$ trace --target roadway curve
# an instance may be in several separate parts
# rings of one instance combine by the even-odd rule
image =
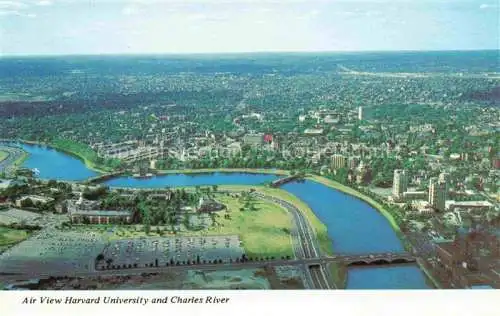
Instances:
[[[296,232],[292,233],[293,242],[295,255],[300,259],[304,259],[319,258],[321,254],[314,231],[308,221],[300,210],[292,204],[284,200],[279,199],[275,197],[262,194],[263,193],[255,192],[252,194],[257,197],[277,204],[286,209],[293,216]],[[306,277],[311,285],[315,288],[320,289],[337,289],[336,285],[329,280],[333,280],[330,275],[328,270],[324,264],[322,264],[317,267],[305,267]]]
[[[19,148],[8,146],[7,146],[0,144],[0,150],[7,152],[7,157],[3,160],[0,163],[0,173],[5,172],[12,166],[13,166],[16,161],[24,154],[23,150]]]

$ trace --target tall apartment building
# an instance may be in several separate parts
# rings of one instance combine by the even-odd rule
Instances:
[[[403,193],[407,191],[409,179],[408,175],[405,170],[397,169],[395,171],[394,169],[393,186],[393,190],[392,192],[394,197],[399,198],[403,196]]]
[[[431,206],[435,209],[439,211],[445,211],[445,206],[447,195],[447,187],[446,182],[441,181],[435,178],[431,178],[429,182],[429,192],[428,201]]]
[[[444,184],[446,193],[448,193],[449,189],[449,185],[450,177],[449,173],[441,173],[439,176],[438,181],[443,183]]]
[[[334,154],[332,157],[332,169],[335,170],[342,168],[344,168],[346,165],[346,157],[342,155],[338,154]]]

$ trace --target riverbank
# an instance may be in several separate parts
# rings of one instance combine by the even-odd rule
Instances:
[[[22,166],[25,161],[29,156],[30,155],[26,152],[23,152],[23,153],[19,158],[15,160],[13,164],[15,168],[20,168],[18,167]]]
[[[346,289],[347,285],[347,278],[348,270],[347,266],[341,263],[329,263],[328,266],[329,271],[332,278],[338,290],[339,289]]]
[[[314,175],[308,175],[306,178],[342,192],[355,197],[367,203],[381,213],[388,221],[395,232],[401,237],[402,233],[399,226],[396,221],[390,213],[385,207],[378,202],[373,199],[354,189],[329,179],[320,176]]]

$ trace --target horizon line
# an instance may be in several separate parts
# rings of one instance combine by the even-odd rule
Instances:
[[[94,57],[101,56],[105,57],[122,56],[174,56],[215,55],[237,55],[260,54],[328,54],[341,54],[364,53],[415,53],[438,52],[473,52],[496,51],[500,52],[500,48],[475,48],[473,49],[410,49],[388,50],[313,50],[309,51],[305,50],[292,50],[288,51],[274,50],[241,51],[229,52],[132,52],[89,53],[50,53],[46,54],[42,53],[34,53],[6,54],[4,55],[0,53],[0,58],[39,57]]]

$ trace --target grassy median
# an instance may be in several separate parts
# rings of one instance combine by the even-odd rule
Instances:
[[[29,237],[29,233],[23,230],[12,229],[7,227],[4,227],[0,226],[0,251],[3,251],[8,248],[15,244],[16,244],[24,240]]]
[[[8,153],[5,151],[0,150],[0,162],[1,162],[7,158],[8,157]]]

